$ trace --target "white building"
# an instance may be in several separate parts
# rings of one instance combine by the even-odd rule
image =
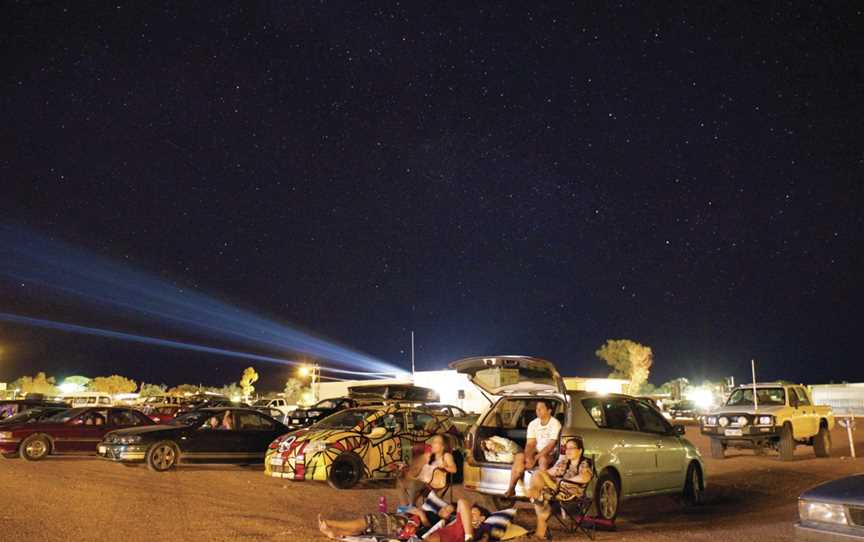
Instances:
[[[810,386],[811,395],[815,404],[830,406],[836,414],[851,414],[857,416],[864,416],[864,383],[855,383],[851,384],[834,384],[816,385]]]

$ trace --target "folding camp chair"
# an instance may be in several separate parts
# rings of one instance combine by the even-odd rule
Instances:
[[[597,475],[593,457],[585,456],[591,461],[592,471],[592,480],[585,486],[562,479],[560,480],[553,496],[549,503],[552,508],[552,515],[561,525],[567,531],[572,533],[581,532],[593,541],[597,525],[595,521],[588,515],[593,505],[593,489],[596,485]],[[580,491],[574,491],[575,489],[582,490],[582,496],[574,496]],[[573,489],[568,490],[568,485]]]
[[[433,485],[437,476],[433,476],[433,484],[427,484],[418,496],[420,500],[425,499],[433,489],[437,495],[448,502],[452,502],[453,492],[453,474],[448,472],[441,468],[437,468],[435,473],[440,472],[444,474],[444,481],[439,485]]]

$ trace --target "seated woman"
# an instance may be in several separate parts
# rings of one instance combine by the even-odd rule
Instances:
[[[584,446],[581,437],[572,437],[565,442],[565,454],[548,470],[535,472],[527,493],[534,505],[537,518],[537,528],[534,536],[543,539],[547,534],[547,521],[551,513],[548,501],[552,499],[565,500],[583,496],[585,491],[593,476],[593,468],[590,460],[583,456]]]
[[[400,505],[407,506],[414,506],[417,498],[427,487],[434,489],[444,489],[447,473],[454,474],[458,471],[452,454],[446,451],[445,439],[440,435],[435,435],[429,441],[429,450],[419,457],[417,461],[397,479]]]

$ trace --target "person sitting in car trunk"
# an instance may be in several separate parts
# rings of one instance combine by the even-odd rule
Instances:
[[[560,422],[553,416],[555,405],[554,401],[540,400],[536,406],[537,417],[529,423],[527,430],[527,440],[524,452],[515,454],[511,473],[510,485],[504,495],[508,497],[514,496],[516,485],[521,479],[525,471],[536,468],[540,470],[546,470],[551,466],[555,450],[558,445],[558,440],[562,427]]]

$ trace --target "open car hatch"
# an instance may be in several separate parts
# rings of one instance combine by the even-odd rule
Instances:
[[[563,381],[554,364],[544,359],[525,356],[490,356],[466,358],[450,363],[449,367],[462,374],[466,374],[471,381],[485,392],[494,395],[502,395],[518,393],[566,393],[566,389]]]

